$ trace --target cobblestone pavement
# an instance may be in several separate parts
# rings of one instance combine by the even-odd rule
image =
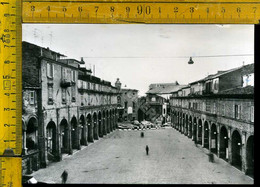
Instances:
[[[129,131],[117,130],[103,138],[77,152],[72,155],[68,156],[61,162],[53,163],[45,169],[41,169],[33,174],[36,179],[40,181],[59,183],[61,182],[60,176],[65,168],[69,174],[67,183],[100,183],[141,184],[254,184],[253,179],[247,176],[221,159],[215,157],[215,163],[209,162],[206,150],[200,147],[196,147],[192,140],[181,134],[173,128],[149,130],[144,131],[144,138],[139,137],[141,131],[133,130]],[[151,148],[147,157],[145,150],[146,144]]]

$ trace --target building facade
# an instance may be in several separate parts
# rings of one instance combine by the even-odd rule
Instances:
[[[91,71],[81,67],[84,61],[78,61],[74,59],[68,59],[63,55],[45,48],[31,44],[27,42],[23,42],[23,136],[23,174],[28,174],[45,167],[51,162],[56,161],[60,161],[65,154],[73,154],[73,150],[80,150],[81,146],[85,146],[111,132],[117,127],[117,88],[111,85],[111,83],[91,75]]]
[[[183,87],[185,85],[180,85],[177,81],[173,83],[154,83],[149,85],[149,90],[146,92],[146,96],[145,103],[141,103],[143,107],[140,107],[139,112],[140,116],[145,116],[147,121],[148,120],[154,122],[158,120],[162,122],[162,124],[169,121],[170,117],[169,97],[171,96],[171,93]],[[140,120],[143,117],[139,117]]]
[[[173,127],[188,137],[192,139],[195,143],[200,145],[244,172],[249,175],[253,176],[254,166],[254,84],[253,80],[254,72],[254,64],[250,64],[245,66],[226,71],[222,71],[198,81],[192,82],[190,85],[172,93],[172,96],[170,100],[172,123]],[[190,91],[187,90],[189,87]]]
[[[137,115],[138,117],[137,111],[138,113],[138,90],[124,87],[120,86],[122,85],[119,79],[117,79],[116,83],[115,81],[115,86],[119,91],[117,97],[117,101],[119,113],[119,121],[130,121],[137,120]]]

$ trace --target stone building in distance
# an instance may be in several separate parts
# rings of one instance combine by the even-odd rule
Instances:
[[[119,121],[130,121],[137,120],[138,110],[138,90],[129,88],[126,87],[126,84],[123,88],[119,79],[120,78],[118,78],[115,83],[115,87],[119,90],[117,98],[118,108],[119,114]]]

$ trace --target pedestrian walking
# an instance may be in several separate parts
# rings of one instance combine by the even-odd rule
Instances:
[[[147,144],[145,150],[146,148],[146,155],[150,154],[149,153],[149,148]]]
[[[64,170],[61,176],[62,180],[62,184],[65,184],[67,180],[68,176],[68,172],[65,170]]]
[[[143,138],[144,137],[144,133],[142,131],[141,133],[141,137]]]

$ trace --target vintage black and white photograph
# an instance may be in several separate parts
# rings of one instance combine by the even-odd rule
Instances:
[[[188,25],[150,24],[22,24],[22,129],[23,135],[22,148],[22,165],[23,183],[110,184],[254,184],[254,25],[238,25],[192,24]]]

